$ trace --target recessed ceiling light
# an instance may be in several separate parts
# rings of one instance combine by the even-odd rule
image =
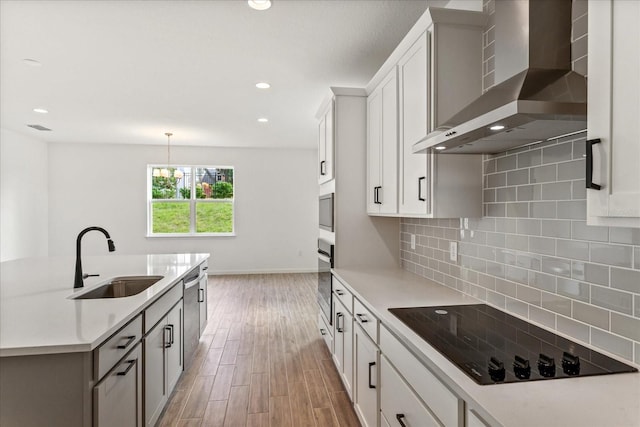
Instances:
[[[267,123],[269,120],[266,118],[258,118],[258,122],[263,123]]]
[[[503,130],[506,127],[503,125],[494,125],[489,128],[489,129],[493,131]]]
[[[271,87],[271,85],[269,83],[265,82],[259,82],[258,84],[257,82],[255,86],[260,89],[267,89]]]
[[[33,111],[37,113],[45,114],[49,111],[43,108],[34,108]]]
[[[269,0],[248,0],[248,5],[252,8],[256,10],[260,10],[261,11],[269,9],[271,6],[271,1]]]
[[[444,146],[436,146],[435,149],[438,150],[443,150],[447,148]]]
[[[40,62],[34,59],[31,59],[27,58],[22,61],[27,65],[34,67],[41,67],[42,65]]]

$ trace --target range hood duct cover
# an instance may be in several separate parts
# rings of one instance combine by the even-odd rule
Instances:
[[[435,146],[444,146],[447,153],[496,153],[527,144],[586,129],[587,99],[587,85],[585,77],[571,70],[571,0],[495,0],[495,85],[461,111],[450,118],[424,140],[414,146],[414,152],[424,151]],[[489,130],[496,123],[506,127],[501,131]]]

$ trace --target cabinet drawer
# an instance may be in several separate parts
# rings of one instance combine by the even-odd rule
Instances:
[[[183,285],[181,280],[179,283],[175,285],[155,302],[145,310],[145,333],[148,333],[167,313],[183,296]]]
[[[134,349],[116,368],[94,387],[93,392],[93,426],[98,427],[137,427],[143,425],[142,420],[142,356],[141,345],[137,344]]]
[[[142,316],[139,315],[123,327],[114,334],[94,351],[94,377],[96,381],[100,380],[111,368],[135,346],[140,340],[142,336]]]
[[[381,351],[417,393],[442,424],[448,427],[460,426],[463,419],[461,412],[463,407],[463,401],[456,396],[438,379],[390,333],[386,328],[382,327],[380,333],[380,345]]]
[[[384,356],[381,359],[381,387],[380,407],[383,418],[385,418],[389,425],[403,425],[407,427],[438,427],[439,424],[433,416],[424,406],[405,382],[390,364]]]
[[[349,313],[353,313],[353,296],[351,292],[333,275],[333,292],[336,298],[340,300]]]
[[[330,328],[327,324],[322,314],[318,312],[318,327],[319,331],[327,346],[331,354],[333,354],[333,339]]]
[[[363,329],[376,344],[378,344],[378,320],[358,299],[354,299],[354,319]]]

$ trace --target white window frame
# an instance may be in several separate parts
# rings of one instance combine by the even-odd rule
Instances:
[[[153,169],[158,169],[167,168],[167,164],[147,164],[146,172],[147,178],[146,194],[147,202],[147,232],[146,237],[154,238],[175,237],[218,237],[235,236],[235,221],[236,213],[235,209],[236,189],[235,166],[215,165],[190,165],[178,164],[169,166],[172,168],[191,169],[191,184],[190,199],[152,199],[152,175]],[[198,168],[209,169],[231,169],[234,171],[233,182],[233,199],[196,199],[196,177],[195,173]],[[187,233],[153,233],[153,212],[152,205],[155,203],[168,203],[175,203],[190,202],[190,231]],[[196,223],[196,203],[228,203],[230,202],[232,206],[232,232],[208,233],[199,233],[195,231]]]

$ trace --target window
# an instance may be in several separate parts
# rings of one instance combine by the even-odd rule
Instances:
[[[166,167],[150,165],[147,167],[148,185],[147,193],[148,205],[148,236],[191,236],[234,235],[234,168],[227,166],[184,166]]]

